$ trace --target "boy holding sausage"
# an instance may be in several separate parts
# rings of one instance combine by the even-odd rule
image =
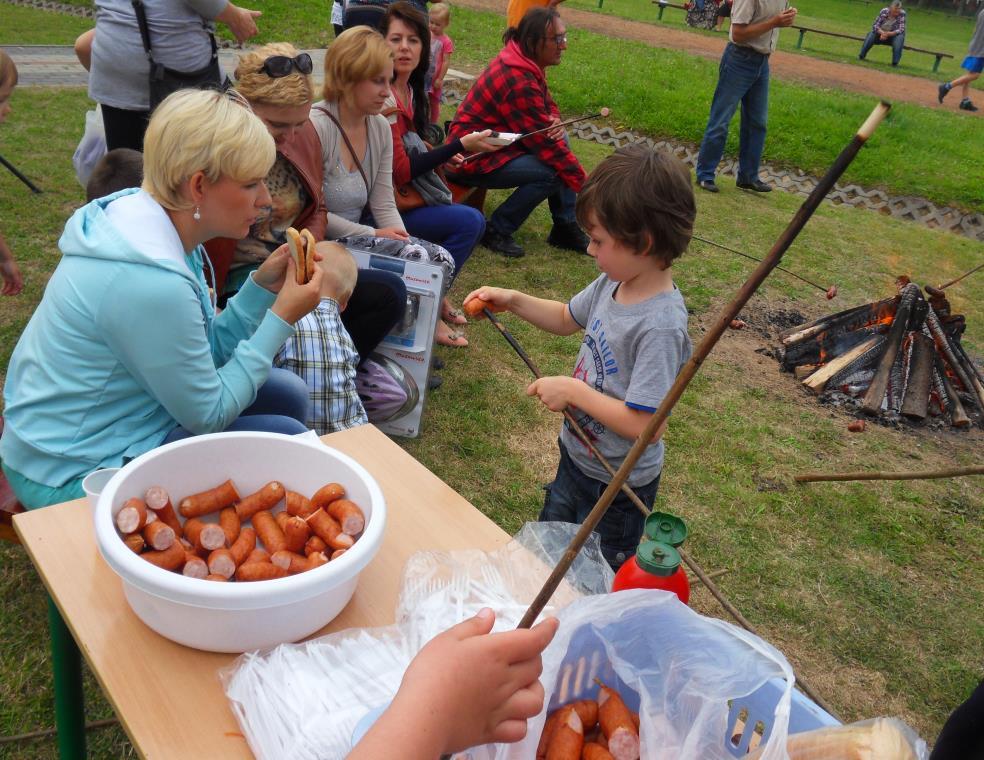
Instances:
[[[274,358],[273,365],[293,372],[302,378],[308,387],[311,403],[307,425],[321,435],[365,424],[369,421],[356,389],[355,378],[359,357],[354,344],[341,320],[341,313],[345,310],[357,279],[357,266],[351,254],[343,245],[333,242],[320,242],[315,246],[322,259],[318,264],[324,271],[321,290],[321,300],[315,309],[296,323],[295,333],[281,348]]]
[[[530,384],[526,393],[537,396],[551,411],[569,410],[597,449],[616,470],[691,354],[685,303],[672,278],[671,264],[689,245],[696,211],[689,170],[673,155],[630,144],[605,159],[588,178],[576,202],[577,219],[590,236],[589,252],[603,274],[566,304],[500,288],[484,287],[472,292],[465,301],[480,297],[496,310],[508,310],[540,328],[561,336],[583,331],[584,335],[572,376],[543,377]],[[607,486],[611,477],[565,421],[560,437],[560,461],[555,479],[548,487],[540,520],[582,522]],[[644,530],[644,517],[621,491],[598,526],[603,554],[615,570],[634,553]],[[664,447],[660,432],[644,452],[627,482],[646,505],[652,507],[662,470]]]

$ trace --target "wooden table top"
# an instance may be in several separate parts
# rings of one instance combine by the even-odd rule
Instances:
[[[90,510],[84,499],[14,516],[14,526],[42,579],[141,758],[246,758],[253,757],[231,712],[216,673],[232,662],[236,655],[203,652],[176,644],[151,631],[132,613],[124,597],[120,580],[98,554]],[[338,617],[314,636],[353,627],[381,626],[393,623],[400,576],[407,558],[418,550],[475,548],[492,551],[508,542],[510,536],[373,426],[368,425],[323,437],[327,444],[353,457],[376,478],[386,499],[389,514],[382,548],[362,574],[354,597]]]

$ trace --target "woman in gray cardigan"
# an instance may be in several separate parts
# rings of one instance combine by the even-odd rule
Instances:
[[[149,114],[149,65],[131,0],[95,0],[96,24],[92,50],[88,92],[90,97],[101,105],[108,150],[123,147],[141,150]],[[212,57],[211,35],[216,20],[225,23],[240,42],[255,36],[258,31],[254,20],[260,13],[235,6],[228,0],[143,0],[154,59],[165,67],[184,72],[192,72],[207,67]]]
[[[396,206],[392,181],[392,135],[389,123],[380,112],[387,96],[393,71],[392,53],[379,33],[367,27],[356,27],[342,33],[330,46],[325,58],[324,100],[314,104],[310,117],[321,141],[324,166],[325,203],[328,209],[326,239],[336,239],[350,247],[403,258],[427,261],[443,266],[447,287],[455,275],[455,261],[445,248],[408,234]],[[461,346],[468,345],[462,334],[447,324],[464,324],[464,317],[453,309],[445,297],[435,339],[441,345]]]

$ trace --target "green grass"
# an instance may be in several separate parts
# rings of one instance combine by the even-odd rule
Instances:
[[[807,33],[801,51],[795,47],[800,33],[796,30],[781,31],[778,49],[838,62],[848,63],[940,81],[953,78],[962,72],[959,65],[965,56],[974,25],[974,17],[961,17],[913,7],[906,7],[906,44],[921,49],[952,54],[955,59],[943,59],[938,73],[931,72],[936,57],[906,50],[898,68],[891,67],[890,47],[874,46],[864,63],[857,60],[861,42]],[[884,4],[867,4],[851,0],[799,0],[790,4],[798,9],[795,25],[821,30],[864,37]],[[568,7],[720,37],[728,30],[727,21],[723,27],[724,33],[694,29],[686,25],[684,10],[665,8],[662,20],[658,20],[658,7],[650,0],[604,0],[600,10],[597,0],[564,0]],[[984,87],[979,81],[975,86]]]
[[[981,678],[980,644],[983,639],[984,492],[978,479],[792,486],[791,475],[805,470],[922,469],[979,462],[982,434],[910,432],[874,426],[861,436],[846,434],[847,415],[819,406],[757,349],[775,345],[752,331],[726,334],[678,405],[667,436],[667,461],[657,506],[682,515],[691,526],[687,549],[705,568],[729,570],[717,583],[761,632],[781,649],[846,720],[900,714],[932,742],[947,714]],[[443,349],[445,385],[430,396],[422,438],[403,443],[411,453],[509,532],[536,516],[542,499],[541,485],[553,476],[558,417],[524,395],[528,372],[496,332],[483,323],[468,327],[469,350]],[[778,272],[772,275],[743,314],[755,330],[773,310],[796,310],[806,318],[888,296],[899,273],[930,284],[945,281],[981,262],[982,244],[857,209],[823,205],[788,252],[783,265],[821,283],[840,286],[836,302]],[[81,133],[87,99],[81,90],[18,88],[10,119],[0,129],[4,155],[47,191],[34,197],[8,173],[0,171],[0,221],[27,281],[22,296],[0,299],[0,367],[4,365],[58,258],[57,241],[65,220],[83,197],[68,160]],[[43,588],[22,548],[2,545],[0,557],[0,736],[53,725]],[[564,300],[596,275],[592,260],[545,246],[550,217],[541,207],[519,233],[529,256],[514,262],[478,249],[451,292],[457,299],[482,282],[513,287]],[[700,194],[697,234],[757,254],[764,255],[801,201],[780,191],[759,197],[740,192],[725,178],[720,195]],[[675,277],[692,312],[691,333],[694,340],[752,270],[748,261],[696,242],[675,268]],[[569,374],[579,338],[548,336],[505,314],[507,325],[547,374]],[[977,357],[984,353],[984,307],[978,276],[948,290],[954,312],[967,315],[966,348]],[[90,733],[91,758],[118,758],[134,754],[120,728]],[[0,747],[0,758],[54,758],[54,739]],[[91,678],[86,687],[90,720],[112,715]],[[610,149],[577,141],[574,148],[590,167]],[[705,592],[697,589],[692,604],[705,614],[724,615]],[[504,196],[493,192],[489,210]]]
[[[14,5],[4,2],[2,6],[3,22],[0,26],[0,46],[7,45],[31,44],[72,45],[77,36],[93,26],[92,20],[61,13],[49,12],[27,7]]]

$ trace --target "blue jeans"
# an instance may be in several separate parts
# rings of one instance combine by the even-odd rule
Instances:
[[[588,515],[608,485],[584,474],[572,460],[563,444],[558,441],[560,460],[554,481],[545,487],[544,506],[538,518],[539,521],[558,521],[581,524]],[[630,557],[634,555],[644,532],[645,519],[642,513],[623,492],[619,491],[594,531],[599,535],[602,554],[615,571]],[[654,481],[632,489],[642,502],[651,509],[654,502],[660,479],[658,475]]]
[[[769,73],[769,57],[747,48],[728,43],[719,65],[719,79],[713,97],[708,120],[697,160],[696,173],[697,181],[713,181],[724,150],[730,122],[739,105],[741,109],[738,182],[749,183],[758,179],[760,163],[766,135],[768,107]]]
[[[892,66],[897,66],[902,56],[905,37],[904,33],[893,36],[886,40],[881,40],[876,32],[872,31],[867,34],[862,46],[859,55],[859,59],[864,59],[874,44],[891,45],[892,49]]]
[[[424,206],[401,214],[407,231],[411,235],[444,247],[451,255],[455,262],[455,274],[459,273],[485,231],[485,220],[481,212],[469,206],[458,204],[437,206]]]
[[[224,430],[229,431],[252,431],[291,434],[305,433],[308,429],[305,422],[308,418],[310,399],[308,387],[302,379],[290,371],[273,367],[266,382],[259,388],[255,402]],[[179,426],[171,431],[163,440],[162,445],[195,436],[195,434]]]
[[[504,166],[489,173],[480,175],[460,175],[454,177],[455,182],[464,185],[493,189],[517,188],[493,213],[488,222],[489,229],[502,235],[511,235],[520,227],[539,204],[547,200],[554,223],[574,223],[576,194],[562,182],[555,171],[531,154],[524,154],[512,160]]]

